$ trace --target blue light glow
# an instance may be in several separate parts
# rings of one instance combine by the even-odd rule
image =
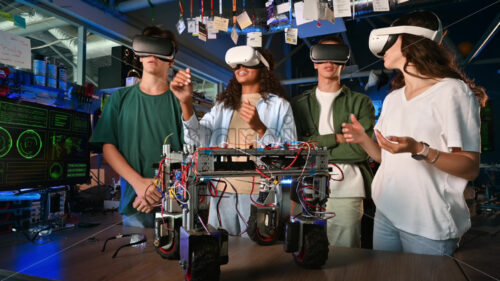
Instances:
[[[0,192],[0,201],[8,201],[27,200],[39,200],[40,198],[40,194],[36,192],[30,193],[26,193],[18,195],[16,195],[16,193],[12,191],[2,191],[4,192]]]
[[[293,181],[292,179],[282,179],[281,182],[282,185],[291,185]]]
[[[61,279],[61,261],[59,244],[55,242],[51,242],[41,245],[37,245],[27,242],[25,244],[18,247],[16,247],[16,253],[15,257],[16,271],[23,274],[33,275],[35,276],[52,279],[59,280]]]

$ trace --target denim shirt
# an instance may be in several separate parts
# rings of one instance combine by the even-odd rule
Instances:
[[[267,128],[263,137],[258,137],[258,143],[262,146],[281,143],[285,141],[293,141],[297,140],[296,128],[291,107],[288,101],[273,94],[269,94],[266,99],[260,99],[256,106],[259,117]],[[227,141],[230,123],[234,112],[233,108],[225,108],[222,103],[217,103],[199,122],[194,114],[188,121],[183,121],[184,133],[184,141],[188,144],[194,144],[200,147],[215,147]]]

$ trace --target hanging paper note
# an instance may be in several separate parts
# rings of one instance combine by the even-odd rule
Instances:
[[[224,18],[215,16],[217,17],[214,17],[214,22],[213,20],[214,27],[215,29],[226,32],[228,31],[228,27],[229,19]]]
[[[298,2],[294,3],[295,16],[297,25],[299,25],[307,23],[313,21],[311,20],[307,20],[303,18],[304,4],[304,2]]]
[[[282,3],[277,6],[277,14],[280,14],[289,12],[291,7],[290,8],[290,3]]]
[[[390,10],[389,5],[389,0],[373,0],[373,9],[375,12],[379,12],[388,11]]]
[[[217,38],[217,33],[208,33],[207,35],[207,39],[210,40],[216,40]]]
[[[208,34],[213,33],[211,34],[215,34],[219,32],[219,30],[214,28],[214,21],[212,20],[208,20],[207,23],[207,30]]]
[[[206,41],[207,39],[207,30],[206,25],[202,22],[198,22],[198,38],[203,41]]]
[[[333,4],[334,4],[333,8],[334,12],[334,17],[350,17],[351,15],[351,5],[350,0],[333,0]]]
[[[237,21],[239,25],[242,30],[251,25],[252,25],[252,22],[246,11],[244,11],[244,12],[237,16]]]
[[[287,28],[285,32],[285,42],[289,44],[297,45],[298,28]]]
[[[273,0],[272,0],[265,2],[266,12],[267,25],[271,25],[272,23],[276,21],[274,13],[274,4]]]
[[[253,47],[262,47],[262,32],[249,32],[247,35],[247,45]]]
[[[410,1],[408,0],[398,0],[397,3],[399,4],[404,3]]]
[[[327,20],[333,23],[335,23],[335,19],[333,10],[329,7],[328,3],[322,2],[319,5],[319,16],[318,20]]]
[[[8,65],[15,66],[26,69],[31,69],[31,47],[30,40],[24,37],[19,36],[2,31],[0,31],[0,64],[4,64]]]
[[[238,36],[236,24],[234,24],[232,30],[231,34],[231,38],[235,45],[236,43],[237,45],[238,40]]]
[[[182,34],[183,32],[186,28],[186,26],[183,18],[180,18],[176,25],[176,29],[177,27],[178,34]]]
[[[191,34],[195,33],[196,24],[195,19],[190,18],[190,19],[187,20],[188,29],[188,33],[192,33]]]
[[[319,20],[320,6],[320,1],[318,0],[305,0],[304,3],[304,8],[302,14],[303,18],[307,20]]]

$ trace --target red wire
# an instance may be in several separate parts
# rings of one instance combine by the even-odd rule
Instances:
[[[224,183],[224,186],[221,196],[220,196],[216,207],[217,213],[219,224],[219,225],[222,229],[222,225],[219,209],[220,202],[225,193],[227,187],[227,183],[223,181],[222,182]],[[216,182],[220,183],[221,181],[219,180]]]
[[[210,180],[209,183],[209,191],[212,197],[217,197],[217,193],[218,193],[216,188],[211,182]],[[214,194],[212,190],[216,191],[215,192],[215,196]]]
[[[256,171],[262,176],[268,179],[270,179],[270,177],[266,175],[257,168],[256,167]]]
[[[298,158],[298,157],[303,149],[304,148],[300,148],[297,153],[294,159],[290,165],[283,169],[285,170],[289,169],[294,164]]]
[[[305,197],[303,190],[301,188],[301,192],[302,198],[303,198],[305,203],[309,206],[316,209],[321,209],[319,210],[325,211],[326,209],[322,207],[310,204]]]
[[[337,180],[332,178],[332,180],[337,181],[343,181],[344,179],[344,174],[341,168],[337,165],[333,163],[327,163],[330,164],[334,165],[340,172],[341,174],[341,179]]]
[[[203,221],[201,217],[198,215],[198,218],[202,224],[205,230],[210,234],[210,232]]]

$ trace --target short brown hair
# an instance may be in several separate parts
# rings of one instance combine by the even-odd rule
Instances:
[[[145,28],[144,28],[142,32],[142,35],[150,37],[165,38],[170,39],[174,44],[174,50],[175,54],[177,53],[178,49],[178,44],[175,37],[175,34],[169,30],[159,28],[158,26],[149,26]]]
[[[345,45],[345,43],[343,39],[339,36],[335,34],[330,34],[323,37],[319,40],[318,44],[323,44],[324,42],[328,42],[330,41],[335,42],[339,44]]]

